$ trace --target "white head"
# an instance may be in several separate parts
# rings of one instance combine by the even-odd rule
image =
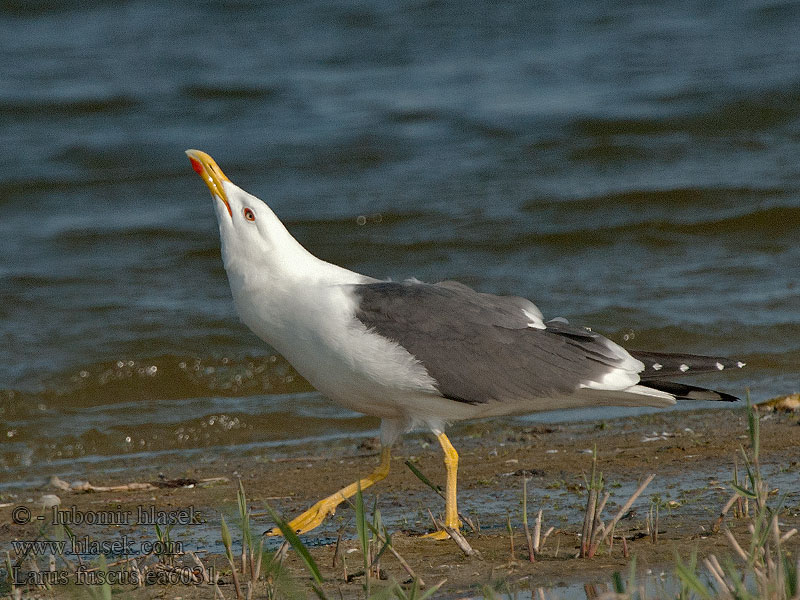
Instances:
[[[224,265],[230,276],[259,272],[265,275],[277,269],[285,273],[290,273],[300,260],[311,256],[291,235],[273,212],[264,202],[235,185],[225,175],[211,156],[199,150],[186,150],[195,171],[202,177],[212,194],[219,227]]]

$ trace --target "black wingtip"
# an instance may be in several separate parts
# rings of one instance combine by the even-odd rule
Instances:
[[[738,397],[722,392],[706,388],[679,383],[658,380],[654,381],[642,381],[642,385],[646,387],[672,394],[679,400],[693,400],[714,401],[733,402],[741,400]]]
[[[745,362],[730,358],[677,353],[665,353],[641,351],[629,351],[629,353],[645,365],[645,369],[640,374],[642,381],[647,382],[657,379],[675,377],[700,373],[717,372],[728,370],[737,370],[747,366]]]

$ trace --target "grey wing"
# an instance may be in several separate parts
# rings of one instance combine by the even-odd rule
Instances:
[[[641,364],[621,348],[600,335],[557,320],[544,324],[536,318],[542,314],[531,302],[522,298],[497,296],[479,293],[462,284],[447,282],[432,285],[418,282],[381,282],[354,286],[359,301],[356,317],[369,329],[401,345],[417,359],[435,380],[442,396],[462,402],[476,404],[568,395],[583,387],[596,387],[600,389],[620,389],[636,383]]]

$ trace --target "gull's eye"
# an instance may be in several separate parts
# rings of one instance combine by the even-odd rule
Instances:
[[[253,211],[249,208],[244,208],[244,211],[243,211],[245,219],[249,221],[254,222],[255,220],[255,216]]]

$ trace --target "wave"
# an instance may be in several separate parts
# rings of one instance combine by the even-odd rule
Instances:
[[[226,83],[217,85],[207,84],[194,84],[184,86],[181,90],[182,94],[194,100],[251,100],[262,101],[277,97],[282,92],[277,88],[259,86],[255,85]]]
[[[4,14],[17,17],[34,18],[54,14],[85,11],[89,8],[95,7],[110,6],[117,7],[118,3],[113,0],[62,0],[59,2],[52,2],[45,0],[6,0],[0,4],[0,14]]]
[[[664,190],[636,190],[558,202],[528,202],[522,210],[539,215],[546,231],[530,235],[538,243],[575,245],[583,242],[596,243],[610,243],[624,236],[658,235],[662,237],[704,234],[741,234],[749,237],[764,236],[768,239],[776,239],[789,234],[800,226],[800,206],[796,200],[786,199],[791,193],[782,190],[770,189],[763,190],[740,188],[679,188]],[[564,219],[558,215],[566,212],[583,213],[579,219],[573,214]]]
[[[493,253],[513,252],[523,247],[544,245],[581,247],[610,243],[628,237],[677,236],[714,233],[729,235],[734,234],[778,240],[800,228],[800,205],[791,190],[772,188],[714,188],[688,187],[667,189],[641,189],[566,200],[530,200],[520,207],[520,217],[441,213],[437,211],[386,212],[331,219],[298,219],[286,221],[287,227],[301,238],[313,239],[316,246],[341,246],[342,239],[348,239],[348,247],[340,250],[349,254],[356,248],[369,249],[371,254],[381,247],[397,252],[411,252],[442,249],[481,250]]]
[[[785,197],[790,192],[785,188],[725,187],[680,187],[661,189],[637,189],[585,197],[549,204],[561,207],[566,203],[578,204],[602,208],[606,208],[610,205],[623,205],[627,207],[636,209],[656,207],[680,208],[710,204],[720,206],[724,203],[735,201],[751,201]],[[530,203],[529,207],[535,206]]]
[[[60,99],[52,98],[9,99],[0,101],[0,115],[4,115],[3,119],[40,118],[50,121],[54,116],[67,117],[102,114],[108,116],[131,112],[143,106],[143,101],[129,95],[120,94],[118,95],[87,97],[69,97]]]
[[[675,190],[641,190],[568,201],[532,201],[524,205],[521,217],[461,215],[457,216],[433,213],[362,216],[359,221],[352,219],[292,222],[287,225],[302,238],[313,239],[316,250],[331,247],[339,256],[325,258],[335,262],[342,256],[352,257],[367,252],[372,256],[410,256],[448,251],[478,251],[494,255],[505,255],[525,248],[542,247],[573,251],[625,241],[651,246],[713,234],[731,240],[753,239],[762,244],[783,245],[800,227],[800,205],[788,203],[780,192],[771,190],[719,189],[684,188]],[[342,238],[348,239],[348,247],[342,247]],[[762,198],[758,203],[743,200]],[[360,228],[359,223],[377,226]]]
[[[151,245],[161,245],[175,243],[181,243],[181,247],[190,246],[193,252],[206,256],[219,256],[219,244],[217,240],[209,238],[205,231],[168,227],[160,225],[148,226],[135,225],[127,226],[121,223],[117,223],[110,229],[71,229],[55,232],[51,240],[60,247],[67,251],[78,251],[95,247],[105,247],[122,243],[132,246],[147,247]]]
[[[234,358],[161,355],[139,359],[120,359],[83,365],[52,375],[32,390],[0,390],[2,401],[0,416],[4,419],[17,419],[35,413],[41,406],[56,405],[61,409],[133,402],[156,401],[215,396],[224,397],[240,397],[308,392],[313,389],[282,356],[272,354],[267,356]]]
[[[634,135],[640,136],[681,133],[709,136],[762,131],[789,124],[800,118],[800,85],[796,83],[773,89],[763,89],[728,100],[715,103],[707,98],[695,108],[681,114],[670,114],[642,117],[600,117],[576,119],[571,128],[576,135],[593,137]],[[672,104],[676,98],[673,93],[660,99],[664,105]],[[680,101],[686,100],[686,96],[681,94]]]
[[[219,357],[163,354],[135,359],[123,358],[79,365],[48,376],[33,389],[0,389],[0,418],[7,420],[24,418],[40,411],[42,406],[58,406],[60,410],[132,403],[169,401],[193,398],[240,398],[307,393],[314,390],[281,355],[275,354],[259,356]],[[728,322],[651,325],[659,320],[656,314],[630,307],[618,306],[572,318],[575,323],[590,325],[626,347],[647,349],[653,351],[686,351],[704,354],[746,353],[740,360],[751,360],[769,350],[773,351],[770,360],[790,369],[800,350],[791,340],[800,339],[800,325],[792,322],[774,323],[770,325],[741,323],[734,330]],[[781,332],[789,344],[775,344],[777,332]],[[618,330],[622,318],[628,329]]]

